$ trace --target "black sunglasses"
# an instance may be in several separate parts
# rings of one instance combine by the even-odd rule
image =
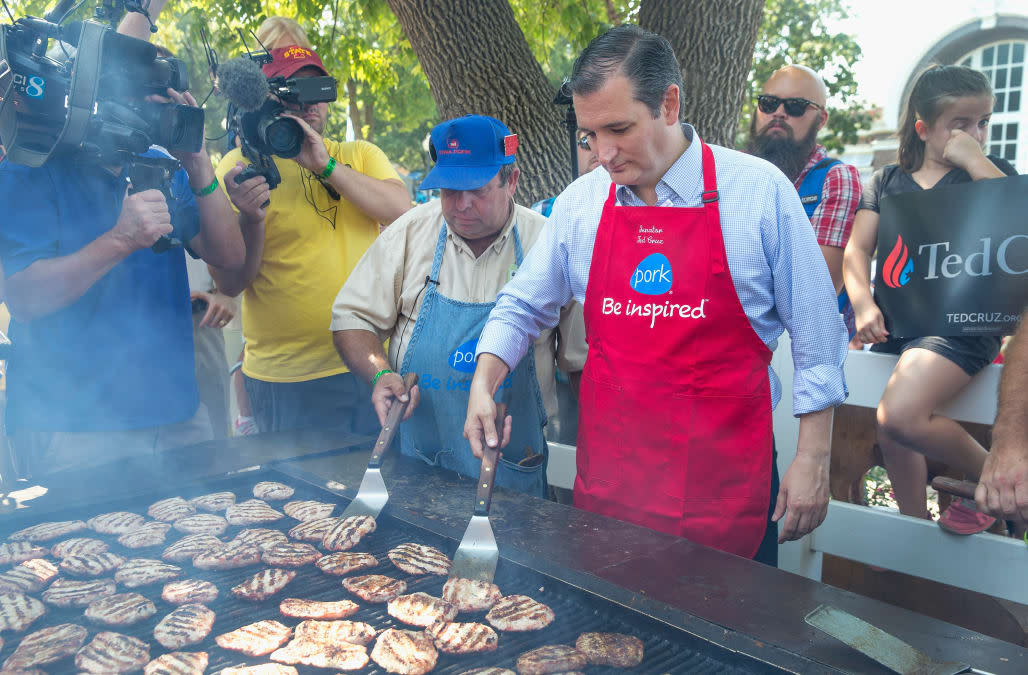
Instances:
[[[797,97],[789,98],[781,98],[771,95],[764,94],[757,97],[757,101],[760,111],[766,114],[772,114],[784,103],[786,115],[793,117],[799,117],[804,114],[809,106],[819,110],[824,110],[823,106],[809,100]]]
[[[577,145],[581,148],[585,150],[590,151],[591,149],[588,138],[588,135],[582,135],[577,141]]]

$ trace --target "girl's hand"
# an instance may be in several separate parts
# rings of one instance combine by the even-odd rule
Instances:
[[[953,129],[943,152],[943,158],[952,165],[969,172],[971,165],[986,159],[982,146],[973,136],[960,129]]]
[[[889,333],[885,328],[883,314],[876,304],[871,302],[869,306],[856,312],[855,321],[857,331],[855,337],[865,344],[881,343],[887,340]]]

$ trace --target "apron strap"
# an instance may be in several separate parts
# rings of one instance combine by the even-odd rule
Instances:
[[[717,186],[715,164],[712,151],[708,145],[701,140],[702,171],[704,188],[701,198],[706,214],[706,220],[708,231],[709,253],[713,271],[717,274],[724,273],[727,268],[720,221],[719,206],[719,197]]]
[[[515,250],[515,263],[519,268],[523,261],[523,252],[521,240],[516,220],[516,218],[512,227]]]
[[[433,261],[430,278],[434,281],[438,282],[438,276],[441,266],[442,259],[445,248],[447,236],[447,226],[445,220],[441,225],[436,247],[434,253]]]

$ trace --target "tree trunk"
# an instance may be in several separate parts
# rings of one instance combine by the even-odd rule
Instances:
[[[409,40],[428,79],[441,118],[448,119],[466,114],[488,114],[504,122],[519,137],[518,164],[522,172],[516,197],[519,203],[527,205],[559,193],[571,180],[566,133],[562,123],[564,111],[552,103],[555,92],[532,54],[507,0],[386,0]]]
[[[354,133],[355,140],[363,140],[361,128],[361,117],[358,105],[357,88],[357,83],[353,78],[349,78],[346,82],[348,99],[348,114]]]
[[[758,31],[762,23],[764,0],[642,0],[639,15],[639,25],[645,29],[660,34],[669,40],[679,61],[684,81],[682,118],[695,126],[704,141],[734,148],[739,115]]]
[[[364,102],[364,124],[367,129],[365,136],[365,140],[372,142],[374,141],[374,101],[370,99]]]

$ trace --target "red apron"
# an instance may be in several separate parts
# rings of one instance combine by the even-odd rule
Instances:
[[[751,558],[756,554],[766,529],[770,491],[772,451],[772,410],[768,369],[772,354],[753,329],[739,301],[727,264],[718,208],[715,166],[711,149],[702,144],[703,207],[617,207],[613,183],[598,226],[584,304],[585,324],[589,350],[581,385],[575,506]]]

